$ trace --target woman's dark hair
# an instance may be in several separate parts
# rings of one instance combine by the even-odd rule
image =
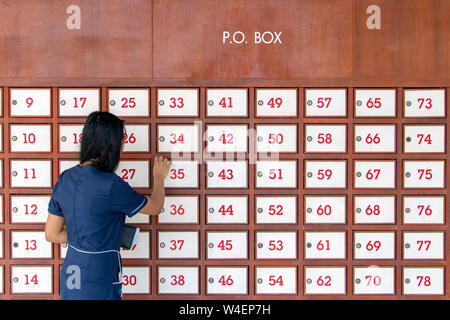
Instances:
[[[85,122],[81,138],[80,163],[91,160],[93,166],[102,171],[109,172],[114,172],[120,160],[121,146],[125,135],[124,128],[124,120],[120,119],[112,113],[96,111],[91,113],[90,113]]]

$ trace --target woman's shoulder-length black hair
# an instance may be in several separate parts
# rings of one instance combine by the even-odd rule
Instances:
[[[120,160],[122,141],[124,138],[124,120],[122,120],[110,112],[104,112],[96,111],[89,114],[85,122],[82,132],[81,138],[80,163],[90,160],[92,161],[92,165],[102,171],[111,173],[115,171]]]

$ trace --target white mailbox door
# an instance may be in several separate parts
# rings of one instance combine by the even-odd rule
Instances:
[[[207,178],[206,182],[207,188],[247,188],[248,182],[247,161],[233,161],[235,160],[227,161],[207,160],[206,163]]]
[[[357,153],[395,153],[396,149],[396,125],[355,125],[354,130],[354,151]]]
[[[198,178],[198,166],[199,166],[197,161],[188,161],[172,160],[172,164],[168,174],[165,179],[164,187],[185,188],[198,188]]]
[[[4,238],[3,231],[4,230],[1,230],[0,233],[0,259],[3,259],[4,257],[4,243],[3,236]]]
[[[395,196],[390,196],[379,195],[375,196],[354,196],[354,224],[395,224],[395,215],[396,211],[395,202]]]
[[[248,259],[248,231],[240,232],[218,232],[206,231],[207,255],[207,259]]]
[[[444,259],[445,253],[444,232],[404,232],[403,237],[403,259]]]
[[[43,117],[51,116],[51,88],[29,89],[20,89],[10,89],[10,116],[13,117],[24,116],[28,117],[39,116],[45,116]]]
[[[88,116],[92,112],[100,110],[100,89],[96,88],[84,89],[58,89],[59,103],[58,101],[59,109],[59,117],[71,116],[84,117]]]
[[[206,202],[207,213],[206,218],[208,224],[247,224],[248,220],[248,196],[218,196],[206,195]]]
[[[4,164],[3,159],[0,159],[0,187],[2,188],[4,187],[3,182],[3,172]],[[12,182],[10,182],[11,184],[12,187]]]
[[[395,232],[354,232],[354,259],[395,259]]]
[[[68,169],[79,164],[79,160],[59,160],[59,174],[60,174],[67,169]]]
[[[150,152],[150,145],[149,141],[150,133],[150,125],[125,125],[125,131],[126,131],[124,143],[124,147],[123,152]]]
[[[11,175],[10,179],[11,187],[52,187],[51,178],[51,159],[45,160],[31,160],[11,160]]]
[[[347,171],[346,164],[347,166],[346,160],[325,161],[321,160],[306,160],[304,172],[305,172],[305,188],[346,188],[346,181]]]
[[[256,231],[256,259],[297,259],[297,232],[260,232]]]
[[[395,117],[396,113],[396,89],[355,89],[355,117]]]
[[[68,248],[68,244],[64,243],[62,244],[60,244],[60,257],[61,259],[65,259],[67,252]]]
[[[158,231],[158,259],[199,259],[199,233],[196,231]]]
[[[11,134],[10,148],[11,152],[51,152],[51,125],[47,124],[42,125],[34,124],[16,125],[10,125],[10,136]]]
[[[157,89],[157,114],[160,118],[162,116],[177,117],[196,117],[199,115],[198,108],[198,89],[177,88],[179,89]]]
[[[426,89],[422,90],[404,90],[404,117],[446,117],[445,102],[445,89],[431,89],[429,90]]]
[[[420,196],[416,197],[410,196],[404,196],[403,201],[403,220],[404,224],[444,224],[445,200],[444,196]]]
[[[404,188],[444,188],[445,174],[445,161],[404,161]]]
[[[225,125],[206,125],[207,152],[247,152],[248,148],[248,135],[247,133],[248,129],[248,125],[232,125],[229,124]]]
[[[279,267],[267,267],[256,267],[256,284],[256,294],[297,294],[297,267],[289,267],[285,266]]]
[[[108,89],[108,111],[120,117],[124,116],[128,117],[147,117],[150,115],[149,106],[150,106],[149,99],[150,94],[148,89]]]
[[[31,293],[50,294],[52,293],[53,283],[52,281],[53,277],[53,266],[22,266],[12,265],[11,268],[11,294],[26,294]]]
[[[150,267],[136,267],[126,266],[122,268],[123,276],[123,282],[122,284],[123,288],[122,292],[125,294],[150,294]]]
[[[298,130],[297,125],[283,125],[280,124],[276,125],[256,125],[256,152],[284,152],[291,153],[289,152],[297,153],[297,132]]]
[[[131,249],[127,249],[121,248],[121,257],[124,259],[149,259],[150,257],[150,232],[148,231],[140,231],[138,237],[138,242]]]
[[[346,259],[346,231],[342,232],[304,232],[304,245],[305,259]]]
[[[199,200],[199,196],[174,196],[170,195],[165,197],[164,206],[162,210],[162,213],[158,215],[158,223],[165,223],[169,224],[176,223],[198,223],[199,210],[198,206]]]
[[[346,89],[305,89],[305,117],[345,117],[347,114],[347,101],[346,96],[347,92]]]
[[[81,145],[81,140],[83,125],[73,125],[59,124],[59,152],[79,152]]]
[[[346,152],[347,146],[347,125],[305,125],[305,153],[342,153]]]
[[[304,224],[342,224],[346,223],[346,196],[305,196],[304,200],[305,219]]]
[[[297,188],[297,160],[283,160],[279,161],[265,160],[261,160],[256,162],[256,178],[256,188]]]
[[[158,294],[199,294],[199,267],[196,266],[192,267],[186,267],[176,266],[164,267],[158,266]]]
[[[361,295],[367,294],[382,295],[393,295],[395,292],[395,272],[394,267],[354,267],[354,294]]]
[[[48,213],[48,206],[51,196],[41,196],[35,195],[31,196],[15,195],[11,195],[11,223],[44,223],[47,221]]]
[[[444,268],[440,267],[403,267],[403,294],[408,295],[444,295]]]
[[[445,153],[445,145],[446,141],[445,136],[445,125],[429,125],[425,126],[415,125],[404,125],[404,153]]]
[[[297,89],[256,89],[256,117],[296,117],[298,114],[297,93]]]
[[[207,276],[206,274],[207,281],[206,294],[241,294],[245,295],[248,294],[248,267],[217,267],[207,266]]]
[[[395,188],[396,175],[395,160],[378,160],[376,161],[354,161],[354,187],[357,188]]]
[[[41,231],[11,231],[11,256],[13,259],[24,258],[52,258],[52,243],[48,242],[45,237],[45,232]]]
[[[206,98],[207,104],[206,113],[207,117],[248,117],[248,89],[240,89],[222,88],[220,89],[206,89]]]
[[[150,223],[150,216],[145,214],[138,213],[130,218],[131,217],[126,216],[125,221],[125,223],[138,224],[146,224]]]
[[[175,125],[172,124],[168,125],[157,125],[158,147],[158,152],[199,152],[199,141],[200,137],[199,128],[197,125]]]
[[[287,224],[295,224],[297,221],[297,196],[256,196],[256,224],[274,224],[278,223]]]
[[[119,162],[119,163],[115,173],[125,181],[132,187],[139,187],[148,188],[150,185],[150,177],[149,173],[150,169],[150,164],[148,160],[139,160],[133,161],[127,160],[123,160]]]
[[[309,295],[316,294],[346,294],[346,267],[305,267],[305,275],[304,273],[305,281],[305,294]]]

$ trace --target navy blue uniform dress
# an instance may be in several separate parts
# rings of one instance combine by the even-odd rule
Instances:
[[[74,299],[78,300],[95,299],[107,300],[112,299],[122,299],[122,279],[121,275],[122,267],[120,253],[120,245],[126,216],[131,217],[138,213],[146,204],[148,200],[145,196],[138,193],[125,181],[120,178],[117,174],[104,172],[90,165],[83,167],[77,165],[62,172],[53,189],[52,195],[48,208],[48,213],[64,217],[68,235],[68,250],[61,270],[60,283],[60,294],[62,299]]]

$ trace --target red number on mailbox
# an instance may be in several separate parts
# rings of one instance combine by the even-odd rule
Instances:
[[[81,97],[79,98],[82,103],[80,107],[81,108],[83,108],[86,102],[87,98],[85,97]],[[74,97],[74,108],[78,108],[77,99],[78,98]]]
[[[268,102],[268,106],[269,104],[270,108],[280,108],[280,107],[282,104],[282,98],[278,98],[280,97],[276,98],[271,98]]]
[[[228,170],[222,169],[224,170],[221,170],[218,176],[222,178],[222,180],[230,180],[234,178],[233,171],[232,169],[226,169]]]
[[[32,177],[31,177],[32,179],[36,179],[35,173],[35,169],[33,168],[31,168],[32,172]],[[28,169],[26,168],[24,168],[25,172],[25,174],[24,178],[27,179],[29,178],[28,175]]]
[[[332,170],[328,169],[324,170],[325,169],[319,169],[318,172],[318,179],[321,180],[325,179],[326,176],[327,180],[329,180],[331,178],[332,174]]]
[[[32,215],[37,215],[37,206],[36,204],[32,204],[31,206],[33,209],[30,213],[28,210],[28,206],[29,205],[25,204],[25,215],[31,214]]]
[[[322,107],[328,108],[330,104],[332,98],[330,97],[326,97],[328,98],[318,98],[317,107],[320,108],[324,108]],[[325,103],[326,101],[326,105]]]
[[[326,247],[322,242],[322,240],[320,240],[317,245],[317,249],[320,251],[325,249],[326,250],[330,250],[329,241],[330,240],[325,240],[326,244]]]
[[[27,107],[28,109],[33,103],[33,99],[30,97],[26,99]]]
[[[170,214],[175,215],[177,214],[182,215],[185,213],[185,209],[181,205],[177,207],[177,206],[173,204],[172,203],[171,208],[174,210],[170,212]]]
[[[276,276],[273,275],[269,276],[269,285],[271,285],[272,286],[277,284],[278,282],[278,285],[283,286],[283,280],[281,274],[275,281],[275,277]]]
[[[425,206],[423,205],[418,205],[418,209],[420,210],[419,213],[419,215],[421,215],[423,211],[426,215],[430,215],[432,214],[432,210],[429,204],[425,209]]]
[[[418,250],[420,251],[421,250],[423,245],[425,244],[426,246],[425,251],[429,251],[428,250],[431,244],[431,240],[417,240],[417,243],[419,246]]]
[[[26,273],[25,277],[26,279],[25,284],[28,285],[31,283],[29,282],[33,282],[34,285],[37,285],[38,284],[38,280],[37,275],[32,275],[34,276],[30,279],[32,280],[29,280],[29,277]]]
[[[128,137],[128,134],[125,134],[125,138],[124,143],[130,143],[132,144],[136,142],[136,137],[135,139],[134,133],[131,133]]]
[[[29,132],[28,137],[26,133],[23,133],[24,137],[24,143],[28,143],[32,144],[35,143],[35,135],[34,133],[30,133]]]
[[[381,245],[380,241],[374,241],[373,245],[372,242],[373,241],[369,241],[366,246],[366,248],[368,251],[372,251],[375,247],[375,251],[378,251],[381,246]]]
[[[331,278],[330,276],[326,276],[324,277],[326,281],[326,283],[322,277],[323,276],[319,276],[319,277],[317,281],[317,285],[320,286],[331,286]]]
[[[133,179],[134,175],[136,169],[122,169],[122,171],[120,172],[124,173],[122,177],[122,179]],[[131,176],[128,176],[128,173],[131,173]]]
[[[425,136],[424,134],[417,134],[417,136],[419,139],[419,144],[423,143],[421,142],[424,141],[428,143],[426,144],[432,144],[431,135],[429,134]]]
[[[269,144],[273,144],[277,143],[278,144],[282,144],[284,139],[282,134],[275,134],[271,133],[269,134],[269,138],[268,140]]]
[[[36,240],[25,240],[26,244],[26,250],[36,250],[37,248],[37,244]],[[30,245],[31,243],[31,247]]]
[[[373,98],[369,98],[366,104],[367,107],[370,108],[374,107],[375,108],[380,108],[381,106],[381,98],[377,97],[379,98],[375,98],[373,102],[372,99]]]
[[[182,275],[178,276],[178,280],[176,275],[172,275],[171,277],[173,281],[169,284],[173,285],[177,285],[177,284],[181,286],[185,284],[184,276]]]
[[[374,205],[374,207],[372,210],[371,205],[369,205],[366,209],[366,214],[369,215],[379,215],[380,213],[379,205]]]
[[[228,107],[232,108],[233,107],[232,104],[232,99],[233,98],[229,97],[228,98],[229,105],[226,104],[226,98],[224,97],[220,100],[219,105],[220,105],[224,108]]]
[[[233,134],[229,133],[230,134],[222,134],[219,139],[222,143],[223,144],[231,144],[235,143],[233,141]],[[228,137],[228,141],[227,139]]]
[[[419,109],[423,108],[421,107],[423,106],[427,109],[433,108],[432,107],[432,102],[431,98],[418,98],[418,102],[420,102]],[[424,103],[424,102],[426,102],[425,106]]]
[[[329,215],[330,215],[332,210],[331,206],[329,205],[325,205],[323,208],[322,205],[318,205],[320,206],[318,207],[316,213],[319,215],[324,215],[322,214]]]
[[[173,102],[169,105],[169,107],[174,108],[178,107],[179,108],[183,108],[184,106],[184,101],[182,97],[180,97],[177,99],[173,97],[169,99],[171,100],[169,101]],[[177,103],[178,100],[178,105]]]
[[[368,275],[366,277],[367,281],[368,279],[367,285],[369,286],[373,279],[373,283],[376,287],[377,286],[381,285],[381,277],[379,276],[375,276],[375,277]]]
[[[418,170],[419,175],[420,173],[419,180],[423,178],[423,177],[425,173],[425,179],[428,180],[432,179],[432,169],[418,169]]]
[[[325,143],[328,144],[332,143],[332,135],[329,133],[325,134],[323,133],[319,133],[318,136],[318,143],[321,144]]]
[[[274,241],[276,240],[270,240],[269,243],[269,250],[274,251],[272,250],[276,250],[280,251],[283,250],[283,241],[281,240]],[[278,247],[277,247],[275,243],[279,244],[278,245]]]
[[[269,205],[269,215],[283,215],[283,206],[281,205]],[[277,208],[278,210],[278,211],[276,210]]]
[[[170,177],[172,179],[183,179],[185,176],[184,172],[184,168],[179,168],[181,169],[176,170],[178,169],[172,169],[170,170],[172,174]]]
[[[136,106],[135,97],[131,97],[129,98],[123,97],[121,100],[123,103],[121,107],[122,108],[134,108]]]
[[[219,208],[219,212],[223,215],[226,215],[228,212],[228,215],[233,215],[234,213],[232,205],[229,205],[227,209],[225,209],[225,205],[223,205]]]
[[[368,180],[375,179],[375,180],[378,179],[379,175],[381,171],[380,169],[373,169],[373,174],[371,169],[370,168],[366,174],[366,177]]]
[[[170,247],[170,250],[176,250],[178,248],[178,250],[182,250],[181,249],[184,243],[184,240],[172,240],[170,241],[173,246]],[[177,245],[177,243],[180,244],[179,247]]]
[[[222,239],[218,245],[218,247],[222,250],[231,250],[232,248],[232,240],[226,240],[226,242],[223,240]]]
[[[123,275],[124,281],[123,280],[123,285],[129,285],[133,286],[136,285],[137,281],[136,276],[134,275],[127,276],[129,275],[127,275]]]
[[[222,276],[219,281],[222,285],[232,285],[233,283],[233,281],[230,274],[226,280],[225,279],[225,275],[222,275]]]

